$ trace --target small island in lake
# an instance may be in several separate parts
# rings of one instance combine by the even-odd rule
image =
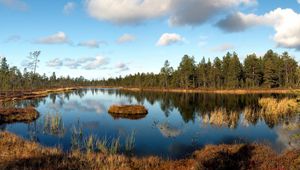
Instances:
[[[140,105],[113,105],[109,108],[108,112],[112,114],[116,114],[129,115],[145,115],[149,112],[148,111],[144,106]]]

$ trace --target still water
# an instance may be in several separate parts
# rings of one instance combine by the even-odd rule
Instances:
[[[270,96],[279,98],[288,97],[281,95],[237,95],[203,94],[166,93],[158,92],[127,92],[114,89],[83,89],[61,94],[51,94],[45,98],[5,104],[21,107],[29,105],[34,105],[40,113],[40,117],[36,120],[30,123],[0,124],[0,129],[12,132],[27,139],[36,141],[45,146],[56,146],[68,151],[74,144],[74,133],[80,129],[82,130],[82,136],[83,140],[87,138],[91,135],[98,139],[104,139],[111,140],[119,138],[122,146],[125,145],[126,138],[132,134],[134,135],[134,144],[133,155],[140,156],[155,155],[173,159],[180,158],[190,155],[196,149],[201,148],[208,144],[224,144],[251,142],[256,142],[268,144],[274,149],[279,152],[286,149],[300,148],[300,143],[299,138],[294,137],[300,133],[299,125],[300,119],[299,114],[291,115],[284,117],[269,117],[258,114],[258,99],[261,97]],[[107,111],[109,107],[114,104],[143,104],[148,110],[148,114],[144,117],[137,119],[132,118],[113,117]],[[121,147],[120,152],[124,152],[124,147]],[[55,128],[51,125],[56,122]]]

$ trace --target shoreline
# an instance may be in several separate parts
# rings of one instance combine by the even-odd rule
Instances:
[[[81,88],[75,87],[68,87],[64,88],[57,88],[51,89],[39,90],[27,91],[22,91],[8,92],[11,94],[1,96],[0,94],[0,102],[13,101],[18,100],[31,99],[38,98],[47,97],[48,94],[53,93],[60,93],[64,92],[69,91],[80,89]]]
[[[182,93],[200,93],[219,94],[291,94],[295,93],[300,92],[300,89],[180,89],[172,88],[168,89],[162,88],[147,88],[125,87],[121,87],[118,89],[126,91],[135,91],[139,92],[143,91],[156,92],[163,92]]]
[[[105,86],[79,86],[77,87],[70,87],[58,88],[39,90],[34,90],[31,92],[27,90],[28,91],[16,91],[14,92],[10,91],[8,95],[0,95],[0,102],[10,101],[39,98],[46,97],[47,97],[48,94],[53,93],[60,93],[74,90],[90,88],[101,88],[106,89],[113,88],[118,89],[123,91],[127,91],[140,92],[144,91],[153,92],[159,92],[182,93],[197,93],[220,94],[294,94],[300,92],[300,89],[297,88],[293,89],[238,89],[208,89],[210,88],[204,89],[187,89],[171,88],[165,89],[167,88],[141,88],[135,87]],[[3,92],[1,93],[5,93],[7,92]]]

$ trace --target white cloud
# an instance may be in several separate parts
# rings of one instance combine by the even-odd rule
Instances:
[[[109,63],[107,58],[106,58],[102,56],[96,56],[93,60],[86,63],[83,67],[84,69],[89,70],[99,69],[102,68],[103,70],[103,66],[108,64]]]
[[[28,10],[28,5],[24,2],[20,0],[0,0],[0,6],[1,4],[6,6],[10,8],[22,11],[24,11]]]
[[[69,2],[65,4],[63,10],[63,11],[65,14],[69,14],[73,11],[74,11],[76,7],[76,3],[72,2]]]
[[[64,32],[58,32],[54,34],[46,37],[41,38],[36,41],[37,43],[46,44],[60,44],[69,43],[69,40],[67,36]]]
[[[55,59],[49,61],[45,64],[49,67],[57,67],[57,68],[62,66],[63,64],[63,63],[59,58],[55,58]]]
[[[135,40],[135,36],[134,36],[130,34],[126,34],[128,33],[124,34],[120,37],[118,38],[117,43],[121,44],[124,43],[131,42]]]
[[[218,26],[225,31],[230,32],[234,32],[243,31],[251,27],[261,25],[269,26],[273,27],[276,32],[274,36],[273,35],[273,39],[277,44],[278,46],[288,48],[292,48],[300,50],[300,14],[295,12],[291,9],[284,9],[278,8],[274,10],[267,13],[263,15],[247,14],[240,13],[240,12],[230,16],[222,20],[217,23]]]
[[[180,42],[184,41],[184,39],[181,35],[173,33],[164,33],[160,38],[156,44],[158,46],[166,46],[174,44]]]
[[[225,44],[222,44],[218,46],[213,48],[212,51],[217,52],[226,52],[235,48],[234,45],[227,43],[223,43]]]
[[[101,42],[96,40],[89,40],[81,42],[77,45],[82,46],[83,46],[91,48],[99,48],[100,44],[105,44],[105,42]]]
[[[298,0],[297,1],[300,5],[300,0]]]
[[[68,58],[62,59],[56,58],[47,62],[46,65],[49,67],[59,67],[64,66],[69,68],[70,69],[82,69],[89,70],[100,69],[104,69],[103,65],[104,66],[108,64],[109,64],[109,59],[102,56],[97,56],[95,57],[85,57],[76,59],[72,59]]]
[[[104,20],[119,24],[135,24],[141,22],[146,19],[149,19],[159,17],[163,15],[167,12],[169,5],[170,0],[142,0],[86,0],[86,5],[89,15],[95,18],[100,20]]]
[[[169,17],[169,23],[176,26],[185,25],[196,25],[201,24],[206,21],[213,16],[224,11],[224,10],[229,9],[236,7],[240,5],[251,5],[256,3],[256,0],[190,0],[86,0],[86,5],[89,15],[99,20],[103,20],[118,24],[136,24],[142,22],[146,20],[164,17]]]

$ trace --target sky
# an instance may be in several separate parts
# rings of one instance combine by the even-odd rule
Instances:
[[[126,75],[141,72],[151,72],[158,73],[165,60],[169,60],[172,66],[176,68],[185,54],[195,57],[196,62],[200,62],[203,56],[212,60],[216,57],[222,57],[228,52],[237,52],[242,62],[248,54],[255,53],[260,56],[270,49],[280,53],[287,51],[300,63],[300,0],[72,0],[44,0],[40,1],[24,0],[0,0],[0,56],[6,57],[10,66],[17,66],[22,70],[25,66],[27,56],[33,51],[40,50],[41,52],[38,73],[50,75],[54,72],[59,76],[68,76],[74,77],[83,76],[89,79],[99,79]]]

